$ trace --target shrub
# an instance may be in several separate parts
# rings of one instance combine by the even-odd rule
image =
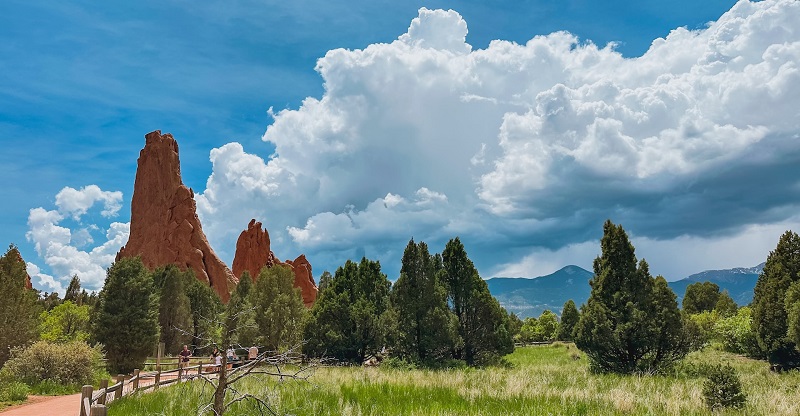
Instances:
[[[703,386],[703,394],[707,407],[712,410],[730,407],[737,408],[741,408],[746,401],[746,396],[742,389],[741,383],[737,374],[733,368],[729,365],[722,366],[718,365],[711,370],[706,381]]]
[[[45,341],[39,341],[26,348],[17,348],[11,351],[11,358],[4,367],[14,380],[20,381],[30,385],[40,383],[46,380],[61,384],[72,384],[79,385],[91,383],[96,368],[101,367],[102,353],[99,347],[91,347],[84,342],[75,342],[64,344],[58,344]]]
[[[13,381],[15,382],[3,383],[3,387],[0,387],[0,402],[19,401],[23,401],[27,399],[29,388],[26,384],[19,382]]]

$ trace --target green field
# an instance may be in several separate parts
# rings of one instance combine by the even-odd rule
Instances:
[[[573,345],[556,343],[552,345],[520,348],[506,358],[511,366],[480,369],[425,370],[349,367],[319,367],[308,381],[286,381],[281,383],[272,378],[253,378],[241,389],[268,399],[279,414],[306,415],[646,415],[711,415],[704,407],[702,395],[703,374],[710,364],[729,363],[737,370],[748,398],[746,408],[715,414],[760,415],[800,415],[800,371],[778,374],[770,372],[766,363],[708,349],[692,354],[669,375],[647,376],[596,375],[589,373],[587,360]],[[210,399],[211,391],[195,381],[120,400],[111,405],[109,415],[187,415]],[[237,415],[256,415],[251,405],[242,405],[226,414]]]

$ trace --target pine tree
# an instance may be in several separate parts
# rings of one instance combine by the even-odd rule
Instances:
[[[792,305],[786,305],[786,296],[791,286],[800,279],[800,236],[792,231],[786,231],[781,237],[775,250],[769,254],[762,273],[759,277],[755,288],[752,306],[753,327],[760,347],[771,364],[784,368],[800,368],[800,352],[796,344],[789,335],[789,315],[786,309],[792,310]]]
[[[572,334],[575,326],[579,320],[580,316],[573,299],[569,299],[564,305],[562,309],[561,318],[557,339],[563,341],[570,341],[573,339]]]
[[[457,237],[447,243],[441,257],[443,269],[441,273],[441,280],[446,288],[448,301],[459,322],[458,331],[463,343],[461,347],[455,349],[455,358],[463,359],[470,365],[495,359],[499,356],[513,352],[513,342],[510,334],[506,312],[490,293],[487,284],[480,276],[459,238]]]
[[[81,306],[84,301],[81,290],[81,286],[79,277],[77,275],[73,275],[67,288],[65,294],[63,301],[72,301],[75,305]]]
[[[654,280],[650,275],[647,263],[642,259],[637,265],[634,249],[622,227],[607,221],[604,225],[604,235],[601,241],[601,255],[594,260],[594,276],[590,283],[592,289],[587,303],[582,307],[581,316],[574,332],[576,346],[588,354],[592,370],[598,372],[633,373],[648,373],[660,370],[685,355],[685,347],[673,343],[684,332],[674,295],[661,279]]]
[[[393,326],[396,330],[393,348],[393,353],[402,358],[416,363],[431,364],[437,360],[449,357],[452,350],[456,347],[458,340],[457,328],[458,324],[457,318],[450,312],[446,300],[446,290],[437,277],[437,273],[441,268],[441,256],[431,256],[424,241],[417,244],[412,239],[407,245],[402,258],[401,274],[392,288],[391,303],[396,321]]]
[[[180,269],[173,263],[164,267],[158,268],[154,273],[154,282],[160,294],[159,316],[160,336],[160,342],[165,343],[165,351],[176,353],[181,350],[182,346],[190,341],[192,326],[191,303],[186,291],[186,281]]]
[[[348,362],[361,363],[368,357],[377,353],[383,345],[385,334],[380,319],[388,308],[390,283],[386,275],[382,273],[380,263],[363,258],[359,264],[349,260],[335,271],[335,275],[327,281],[311,310],[311,316],[305,331],[306,344],[303,349],[310,355],[324,355]]]
[[[0,303],[0,367],[8,360],[10,348],[25,345],[35,340],[36,336],[37,318],[40,309],[37,303],[37,295],[35,291],[26,288],[26,283],[28,276],[25,263],[15,245],[10,245],[5,254],[0,257],[0,285],[3,289],[2,299]]]
[[[122,258],[112,264],[108,271],[94,318],[93,332],[96,340],[105,346],[108,370],[113,373],[127,373],[142,366],[147,356],[154,350],[159,338],[158,313],[158,296],[154,287],[152,274],[147,270],[138,257]]]
[[[262,269],[251,293],[251,301],[254,308],[255,321],[259,329],[259,334],[266,348],[273,351],[282,351],[295,346],[301,342],[306,316],[308,312],[304,305],[299,288],[294,288],[294,274],[290,268],[286,266],[277,265],[272,267]]]

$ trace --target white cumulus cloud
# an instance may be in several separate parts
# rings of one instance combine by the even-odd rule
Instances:
[[[382,245],[395,245],[393,262],[409,237],[425,236],[439,243],[457,235],[477,246],[476,262],[484,271],[536,252],[548,253],[598,238],[606,217],[623,224],[638,236],[660,241],[692,235],[709,243],[737,235],[752,224],[783,224],[800,205],[800,195],[785,191],[797,187],[796,171],[800,158],[800,24],[800,1],[767,0],[759,2],[742,1],[703,30],[674,29],[666,38],[656,40],[642,57],[625,58],[610,45],[602,48],[564,31],[535,37],[523,44],[496,39],[485,49],[474,50],[466,41],[467,24],[456,11],[421,9],[407,31],[389,44],[373,44],[357,50],[336,49],[319,59],[316,68],[324,81],[324,96],[306,98],[298,109],[270,110],[274,120],[262,137],[276,150],[265,158],[248,153],[236,142],[212,150],[213,173],[197,199],[206,232],[229,261],[236,236],[252,216],[264,222],[276,242],[290,251],[319,254],[332,249],[387,253]],[[343,259],[332,259],[324,268],[336,267]]]
[[[102,243],[86,249],[81,248],[94,243],[91,232],[100,230],[96,223],[77,228],[75,232],[61,223],[66,220],[80,221],[85,214],[97,203],[102,203],[101,215],[105,217],[115,215],[120,208],[122,196],[121,192],[105,192],[93,184],[78,190],[66,187],[56,195],[57,210],[47,210],[42,207],[31,209],[29,213],[27,239],[33,243],[38,255],[50,269],[51,274],[45,274],[37,264],[28,263],[30,274],[41,287],[61,292],[66,284],[73,275],[78,275],[84,288],[88,290],[99,290],[102,286],[106,273],[106,268],[110,266],[119,250],[127,241],[129,233],[129,223],[111,222],[104,234]]]

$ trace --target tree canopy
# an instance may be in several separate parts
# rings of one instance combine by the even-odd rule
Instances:
[[[683,329],[675,297],[662,278],[654,279],[645,260],[637,261],[634,248],[622,227],[606,220],[601,241],[601,255],[594,260],[594,276],[590,282],[591,294],[586,304],[582,307],[581,316],[574,332],[576,346],[588,354],[592,370],[599,372],[632,373],[649,373],[661,370],[684,356],[688,351],[688,345],[682,340]]]
[[[0,366],[8,360],[10,349],[17,346],[25,345],[35,340],[37,333],[37,318],[39,311],[36,292],[25,287],[28,276],[25,263],[15,245],[10,245],[5,254],[0,257],[0,285],[3,289],[2,301],[0,301]]]

